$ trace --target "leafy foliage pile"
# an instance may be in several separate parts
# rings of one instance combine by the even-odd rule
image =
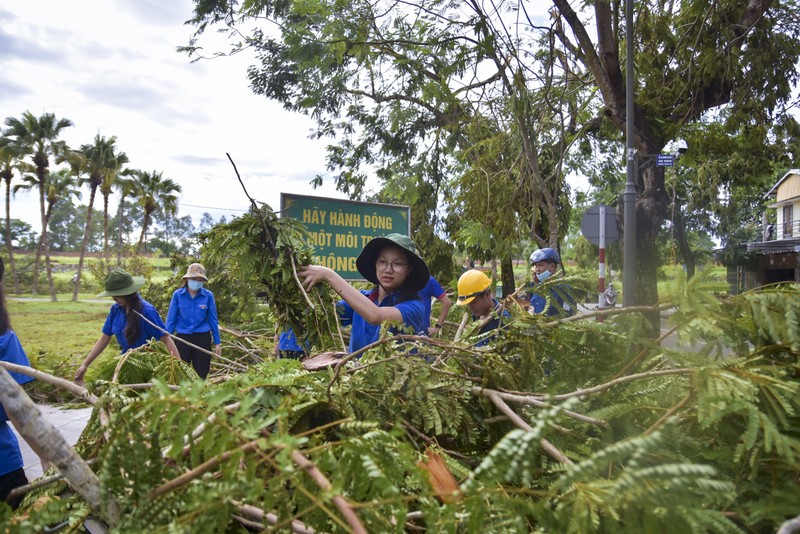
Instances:
[[[119,382],[148,380],[140,371],[148,367],[156,375],[152,389],[137,392],[114,381],[94,383],[101,400],[77,447],[84,458],[95,458],[103,493],[122,507],[117,531],[165,530],[236,531],[258,525],[283,530],[350,531],[353,527],[335,505],[342,496],[369,531],[566,532],[766,532],[797,514],[800,411],[800,287],[788,286],[726,298],[716,297],[719,285],[697,279],[674,288],[671,321],[688,350],[665,348],[641,336],[646,326],[638,312],[609,316],[603,324],[591,319],[556,321],[521,313],[487,348],[435,339],[422,343],[397,344],[390,338],[342,367],[311,373],[294,360],[270,360],[218,381],[181,380],[181,369],[161,365],[145,351],[132,355],[120,368]],[[6,508],[1,517],[22,533],[66,520],[75,528],[93,512],[77,496],[57,497],[62,485],[31,491],[25,507],[12,517]],[[109,424],[103,427],[97,413],[109,413]]]
[[[299,339],[305,339],[314,347],[330,347],[335,339],[337,329],[336,318],[333,312],[333,297],[327,286],[318,288],[306,295],[296,274],[298,268],[311,262],[314,247],[308,244],[307,231],[300,221],[289,217],[279,218],[268,205],[262,203],[259,207],[253,206],[247,214],[224,225],[218,225],[204,235],[203,257],[214,266],[219,287],[231,288],[235,292],[255,290],[264,295],[278,324],[292,327]]]

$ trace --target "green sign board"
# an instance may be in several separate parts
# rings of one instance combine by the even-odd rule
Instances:
[[[410,208],[406,206],[363,202],[281,193],[281,216],[293,217],[303,222],[310,235],[310,244],[315,247],[314,263],[331,268],[344,278],[350,280],[363,280],[356,267],[356,260],[364,245],[372,239],[392,233],[410,235]]]

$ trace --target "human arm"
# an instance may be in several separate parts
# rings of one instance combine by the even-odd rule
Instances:
[[[221,356],[221,341],[219,329],[219,323],[216,305],[213,294],[209,291],[208,316],[208,320],[212,336],[214,347],[215,345],[214,351],[217,356]]]
[[[89,366],[103,351],[107,347],[111,340],[111,336],[104,333],[102,333],[100,337],[96,342],[85,359],[83,361],[75,374],[74,381],[79,384],[83,383],[83,378]]]
[[[439,316],[436,322],[435,326],[429,328],[429,335],[435,335],[439,333],[449,313],[449,311],[453,305],[453,302],[445,292],[438,300],[439,300],[441,304],[441,308]]]
[[[394,306],[387,306],[379,307],[365,295],[351,285],[334,271],[326,267],[315,265],[303,266],[298,273],[303,279],[304,289],[310,289],[320,282],[326,283],[359,315],[368,323],[374,325],[389,321],[393,323],[403,323],[403,317],[400,311]]]
[[[180,359],[179,352],[171,335],[165,333],[160,339],[161,342],[164,343],[171,355],[176,358]]]

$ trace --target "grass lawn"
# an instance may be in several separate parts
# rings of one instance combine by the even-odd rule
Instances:
[[[78,367],[100,335],[102,326],[112,303],[110,299],[106,302],[71,302],[68,295],[59,295],[59,302],[50,302],[49,299],[20,300],[8,295],[7,301],[12,327],[19,338],[33,367],[62,378],[71,380]],[[56,391],[53,387],[38,383],[31,393],[41,400],[52,402],[75,402],[75,397],[70,394]],[[115,343],[111,343],[99,358],[113,358],[118,350]],[[92,368],[90,368],[87,378],[91,379]],[[98,359],[92,367],[97,368]]]

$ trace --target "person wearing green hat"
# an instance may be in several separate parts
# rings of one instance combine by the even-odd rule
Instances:
[[[107,276],[104,283],[105,290],[96,296],[101,297],[111,296],[115,303],[111,308],[102,329],[102,333],[77,371],[74,378],[76,383],[81,383],[88,367],[105,350],[114,335],[123,353],[144,345],[152,339],[161,340],[174,357],[179,358],[179,352],[171,336],[167,333],[165,325],[156,309],[139,295],[138,291],[143,285],[145,281],[143,277],[130,275],[125,269],[118,268],[111,271]]]
[[[382,237],[374,238],[366,244],[356,260],[357,271],[367,280],[375,284],[375,288],[368,290],[357,290],[333,270],[324,266],[312,265],[302,267],[299,272],[305,288],[309,289],[319,283],[327,283],[342,299],[336,304],[341,324],[352,326],[350,338],[349,351],[354,352],[378,340],[381,324],[387,321],[392,325],[390,332],[397,333],[403,331],[419,335],[426,335],[430,317],[426,317],[425,306],[418,293],[429,282],[430,274],[427,265],[417,253],[416,246],[410,237],[394,233]]]

